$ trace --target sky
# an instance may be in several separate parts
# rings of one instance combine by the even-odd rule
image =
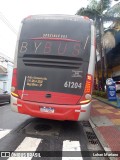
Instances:
[[[88,3],[88,0],[45,0],[3,0],[5,1],[1,1],[0,10],[0,52],[1,52],[11,58],[14,59],[15,47],[16,46],[17,34],[14,32],[16,31],[18,33],[19,28],[21,20],[26,17],[30,15],[39,14],[66,14],[73,15],[82,7],[86,7]],[[5,23],[8,23],[8,20],[12,26],[9,25],[9,28],[8,25]],[[13,27],[15,28],[15,31],[14,31]]]

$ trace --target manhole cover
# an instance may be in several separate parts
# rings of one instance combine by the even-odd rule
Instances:
[[[60,132],[60,126],[57,122],[57,124],[53,122],[47,121],[49,122],[38,122],[34,121],[30,123],[22,129],[23,132],[29,135],[34,135],[41,136],[39,135],[46,136],[44,135],[50,136],[54,135],[58,136]]]
[[[53,128],[49,125],[43,124],[39,124],[35,126],[34,129],[40,132],[41,131],[47,131],[52,129]]]

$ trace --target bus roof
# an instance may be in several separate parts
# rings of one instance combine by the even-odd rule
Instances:
[[[42,19],[47,20],[51,20],[49,19],[54,20],[58,20],[73,21],[77,21],[75,22],[80,21],[86,21],[86,23],[88,23],[92,22],[93,24],[93,20],[92,20],[85,16],[71,15],[56,14],[48,14],[50,15],[46,14],[42,14],[38,15],[30,15],[25,18],[24,18],[22,22],[33,20],[44,20]]]

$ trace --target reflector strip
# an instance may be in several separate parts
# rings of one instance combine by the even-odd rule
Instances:
[[[90,102],[90,100],[83,100],[85,101],[81,101],[80,104],[82,104]]]
[[[75,110],[75,112],[80,112],[80,110]]]
[[[81,110],[81,112],[86,112],[86,110]]]
[[[17,104],[15,103],[12,104],[17,106]]]
[[[13,103],[13,105],[20,106],[22,106],[22,104],[19,104]]]

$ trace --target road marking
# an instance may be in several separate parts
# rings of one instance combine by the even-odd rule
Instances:
[[[81,148],[80,148],[80,142],[79,141],[70,141],[70,140],[65,140],[65,141],[63,141],[63,148],[62,151],[81,151]],[[62,160],[83,160],[83,158],[82,157],[62,157]],[[68,153],[68,154],[70,154]],[[70,156],[68,155],[68,156]]]
[[[0,139],[1,139],[8,134],[11,130],[9,129],[0,129]]]
[[[42,139],[34,138],[30,137],[26,137],[22,142],[17,148],[15,151],[19,151],[17,152],[22,151],[31,151],[35,152],[37,149],[39,144],[41,143]],[[11,157],[6,160],[30,160],[34,157]]]

